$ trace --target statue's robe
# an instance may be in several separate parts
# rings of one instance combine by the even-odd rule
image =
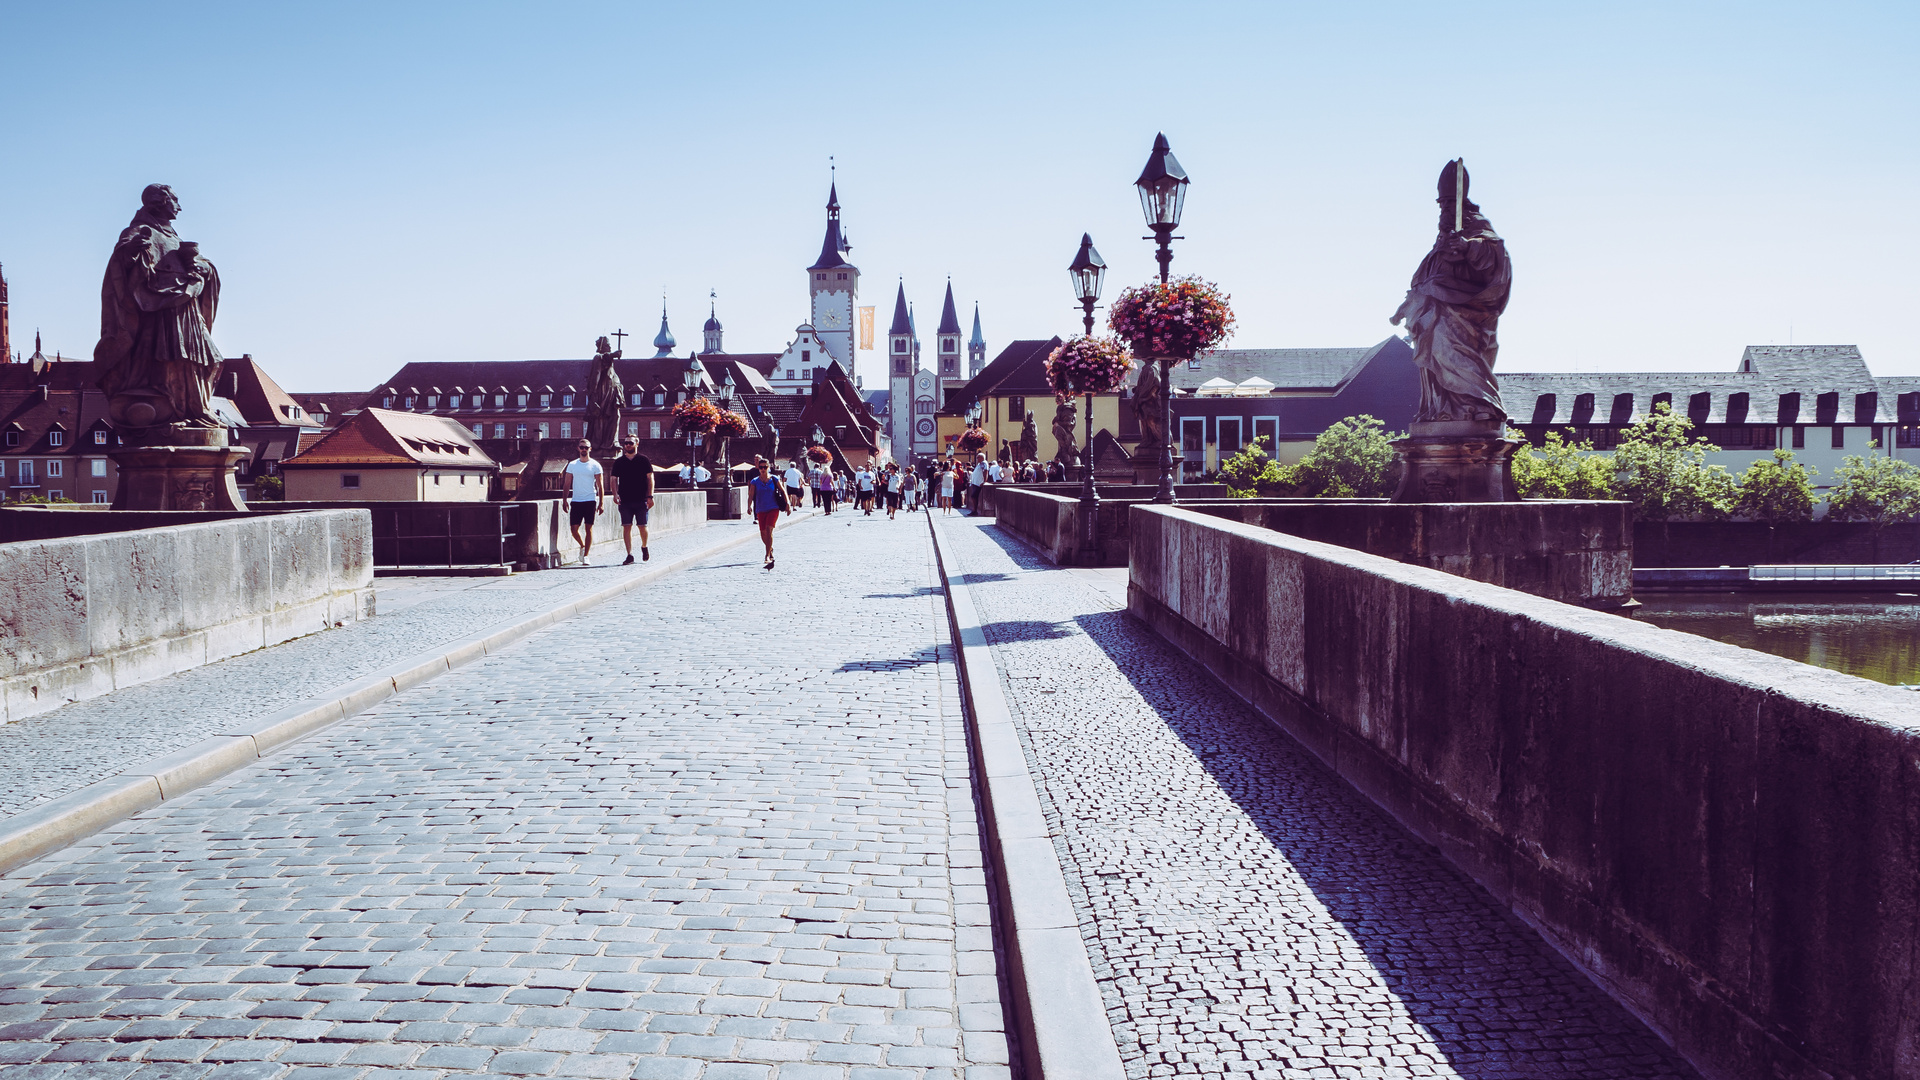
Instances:
[[[143,207],[120,237],[106,271],[102,291],[102,334],[94,354],[103,371],[99,384],[109,397],[109,413],[116,422],[140,428],[122,412],[128,401],[159,396],[166,404],[153,423],[217,428],[210,400],[223,358],[210,337],[221,289],[216,268],[202,256],[194,259],[194,275],[160,265],[181,246],[171,223]]]
[[[620,439],[624,386],[615,371],[613,361],[621,356],[620,351],[595,356],[587,390],[587,418],[582,435],[604,456],[611,457]]]
[[[1418,421],[1505,420],[1493,370],[1498,350],[1496,325],[1508,302],[1513,272],[1504,243],[1470,201],[1458,248],[1448,246],[1450,231],[1444,228],[1415,273],[1406,298],[1394,320],[1403,320],[1413,340],[1414,360],[1422,375],[1422,398]],[[1444,224],[1450,225],[1451,209],[1446,210]]]

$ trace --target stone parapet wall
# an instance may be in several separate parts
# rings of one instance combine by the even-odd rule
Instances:
[[[266,515],[0,544],[0,721],[9,721],[374,615],[370,519],[364,509]]]
[[[1130,608],[1418,835],[1428,839],[1714,1078],[1920,1077],[1920,1013],[1912,1008],[1920,960],[1920,713],[1910,692],[1424,568],[1180,509],[1132,508]]]
[[[582,548],[572,540],[567,504],[557,499],[478,503],[410,502],[352,503],[281,503],[277,507],[306,509],[363,507],[371,516],[374,565],[383,568],[413,568],[501,566],[525,570],[549,568],[579,562]],[[705,493],[687,490],[659,490],[649,518],[649,533],[658,535],[704,526],[708,519]],[[609,495],[593,526],[596,549],[621,541],[619,510]]]
[[[1128,555],[1128,506],[1149,502],[1156,489],[1139,485],[1103,485],[1099,488],[1101,500],[1096,530],[1100,552],[1090,558],[1080,552],[1080,489],[1078,484],[988,485],[981,493],[977,512],[997,518],[995,523],[1037,547],[1058,565],[1126,566]],[[1219,484],[1176,485],[1176,496],[1183,500],[1221,499],[1229,497],[1229,489]]]

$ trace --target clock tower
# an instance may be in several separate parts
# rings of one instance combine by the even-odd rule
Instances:
[[[811,300],[811,325],[831,356],[849,373],[855,371],[855,301],[857,297],[859,271],[846,257],[852,248],[842,230],[836,184],[830,185],[826,230],[819,258],[808,268]]]

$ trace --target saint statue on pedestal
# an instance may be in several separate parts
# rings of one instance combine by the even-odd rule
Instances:
[[[1440,234],[1413,277],[1407,296],[1390,321],[1396,325],[1404,323],[1412,339],[1415,362],[1421,373],[1422,397],[1415,423],[1472,423],[1497,434],[1503,431],[1506,418],[1493,369],[1497,353],[1497,323],[1508,302],[1513,274],[1506,247],[1478,206],[1467,198],[1468,176],[1462,159],[1449,162],[1439,178]]]
[[[107,396],[109,417],[116,425],[135,430],[167,426],[179,429],[217,429],[223,426],[212,413],[211,400],[222,359],[210,336],[217,308],[220,285],[218,273],[193,242],[181,241],[172,225],[182,206],[169,187],[155,183],[142,192],[142,206],[115,244],[103,281],[101,335],[93,356],[101,368],[100,385]]]

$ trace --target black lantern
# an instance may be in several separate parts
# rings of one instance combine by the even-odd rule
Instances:
[[[1170,242],[1173,230],[1179,225],[1189,178],[1173,154],[1165,134],[1157,134],[1151,155],[1136,183],[1145,219],[1159,245],[1158,257],[1162,282],[1167,280],[1171,258]]]
[[[1094,322],[1093,311],[1101,293],[1106,264],[1094,247],[1089,234],[1084,234],[1078,251],[1069,269],[1076,297],[1083,307],[1085,331],[1088,335],[1092,335]]]

